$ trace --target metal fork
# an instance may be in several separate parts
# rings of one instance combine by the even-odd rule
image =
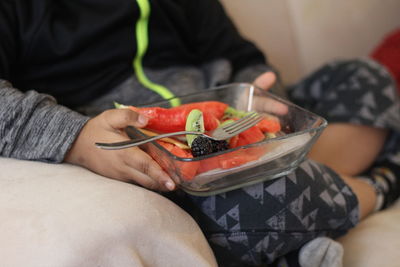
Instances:
[[[149,142],[168,137],[188,134],[205,136],[214,140],[225,140],[230,138],[250,128],[255,125],[263,119],[262,116],[255,112],[251,112],[242,118],[238,120],[220,127],[219,127],[212,131],[205,133],[198,132],[194,131],[181,131],[169,133],[161,134],[156,136],[140,138],[141,139],[133,139],[125,141],[113,143],[94,143],[99,148],[109,150],[114,150],[127,148],[141,145]]]

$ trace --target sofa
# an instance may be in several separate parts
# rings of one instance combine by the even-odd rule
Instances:
[[[201,267],[217,266],[213,253],[198,226],[188,214],[169,200],[155,193],[137,186],[105,178],[80,167],[67,164],[52,164],[0,158],[0,259],[2,267],[69,267],[73,266],[98,267],[130,267],[135,266],[170,267],[191,266]],[[397,250],[400,246],[400,205],[396,204],[389,209],[372,215],[343,237],[338,240],[344,249],[343,266],[356,267],[399,266]]]
[[[160,195],[137,186],[102,177],[83,168],[67,164],[50,164],[3,158],[0,159],[0,267],[73,267],[77,266],[94,267],[126,267],[141,266],[168,267],[191,266],[208,267],[217,265],[212,252],[200,229],[191,217],[173,203]]]

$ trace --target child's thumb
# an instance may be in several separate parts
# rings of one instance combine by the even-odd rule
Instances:
[[[114,109],[112,110],[106,111],[105,117],[107,122],[112,128],[117,129],[122,129],[128,126],[134,126],[140,128],[146,126],[148,122],[148,118],[145,116],[139,113],[133,111],[129,109]]]
[[[262,74],[255,79],[254,84],[255,85],[260,88],[266,90],[270,89],[274,84],[276,81],[276,75],[274,72],[270,71]]]

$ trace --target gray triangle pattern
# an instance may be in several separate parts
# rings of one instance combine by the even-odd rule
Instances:
[[[311,89],[311,96],[314,98],[319,99],[321,98],[321,94],[322,86],[320,81],[316,81],[316,82],[312,84]]]
[[[392,87],[394,86],[390,85],[388,86],[387,86],[383,89],[382,94],[392,100],[396,99],[397,95],[396,97],[396,90]]]
[[[366,58],[362,61],[366,63],[382,78],[388,79],[392,79],[392,77],[391,75],[386,68],[381,65],[381,64],[374,60],[370,58]]]
[[[341,190],[342,193],[348,196],[352,196],[354,194],[350,191],[349,187],[343,187]]]
[[[265,191],[269,193],[271,195],[275,197],[282,203],[284,203],[285,200],[284,197],[286,194],[286,179],[276,179],[276,181],[270,185],[265,188]]]
[[[225,214],[215,221],[218,225],[220,225],[223,229],[228,230],[228,224],[226,216],[226,214]]]
[[[243,244],[247,246],[249,246],[249,242],[248,237],[247,235],[230,235],[228,238],[229,241],[236,243]]]
[[[362,124],[361,120],[358,118],[353,118],[349,120],[350,123],[355,124]]]
[[[304,217],[305,221],[307,218],[307,225],[306,229],[309,231],[314,231],[316,226],[316,216],[318,212],[319,209],[316,209]]]
[[[309,201],[311,201],[311,190],[309,185],[303,192],[304,197]]]
[[[295,215],[301,222],[303,219],[303,213],[304,199],[303,192],[302,194],[288,205],[288,207],[292,214]],[[305,226],[304,223],[303,223],[304,227]]]
[[[340,225],[346,224],[344,223],[349,219],[346,217],[342,217],[344,218],[340,218],[332,219],[328,220],[329,227],[335,228],[339,226]]]
[[[275,250],[272,250],[274,251],[270,253],[266,253],[267,255],[267,257],[272,258],[276,258],[277,251],[280,251],[282,248],[283,247],[285,246],[285,242],[284,244],[283,242],[275,246]]]
[[[338,193],[333,199],[335,203],[336,203],[342,207],[345,207],[346,206],[346,202],[342,194]]]
[[[339,189],[336,184],[332,183],[330,186],[330,189],[336,192],[339,192]]]
[[[230,243],[229,242],[227,238],[223,236],[217,236],[215,237],[210,237],[210,242],[211,242],[225,248],[230,249],[231,249]]]
[[[351,223],[352,221],[353,225],[355,225],[359,222],[359,210],[358,206],[356,207],[350,211],[348,216],[350,221]]]
[[[297,178],[294,172],[293,172],[289,174],[285,177],[287,178],[293,182],[295,184],[297,184]]]
[[[275,229],[286,229],[285,211],[283,210],[281,210],[281,211],[277,213],[266,221],[266,224],[272,228]]]
[[[350,62],[349,64],[345,65],[345,69],[349,72],[353,72],[357,67],[358,66],[354,63]]]
[[[231,231],[240,231],[241,229],[240,223],[237,223],[237,224],[231,227],[230,228]]]
[[[390,155],[389,157],[392,162],[398,165],[400,165],[400,154],[398,151],[398,153]]]
[[[346,91],[348,88],[347,84],[341,84],[337,87],[338,91]]]
[[[328,206],[332,206],[331,207],[333,206],[333,202],[332,198],[328,192],[327,190],[324,190],[319,196],[324,202],[328,204]]]
[[[319,208],[316,208],[316,209],[311,212],[310,212],[308,216],[313,220],[315,221],[317,219],[317,215],[319,210]]]
[[[322,176],[324,180],[327,184],[331,184],[332,182],[332,178],[330,174],[326,172],[323,172]]]
[[[321,165],[314,161],[310,161],[310,163],[320,174],[322,171],[320,165],[321,167]]]
[[[370,120],[374,120],[375,117],[377,117],[373,115],[370,110],[367,106],[363,106],[360,110],[360,112],[359,112],[361,116],[365,119]]]
[[[228,215],[233,219],[237,221],[239,221],[239,204],[237,205],[227,212]]]
[[[254,249],[251,249],[252,252],[256,252],[257,253],[262,252],[264,247],[268,247],[270,244],[270,238],[268,234],[267,236],[260,240],[253,248]]]
[[[302,222],[303,225],[306,229],[310,227],[311,221],[311,217],[307,215],[303,215],[304,205],[304,201],[305,197],[309,202],[310,200],[310,187],[307,187],[301,194],[301,195],[288,205],[288,207],[292,214],[297,217],[298,220]]]
[[[362,98],[362,102],[368,106],[372,108],[376,108],[377,105],[376,104],[375,98],[372,92],[367,92]]]
[[[221,197],[225,199],[226,199],[226,193],[221,193],[220,192],[219,197]]]
[[[373,85],[377,85],[378,83],[377,77],[376,79],[374,75],[367,69],[368,68],[362,67],[358,69],[357,75],[360,77],[364,77],[367,81],[369,84]]]
[[[297,170],[282,178],[248,187],[242,189],[243,198],[252,204],[247,206],[227,201],[225,205],[217,205],[225,215],[213,220],[227,232],[235,231],[235,235],[228,233],[230,239],[224,240],[219,234],[218,238],[221,246],[242,249],[238,257],[247,262],[260,262],[260,258],[276,259],[278,252],[287,249],[288,243],[293,244],[297,238],[302,242],[313,233],[317,235],[324,234],[333,229],[344,231],[358,222],[359,212],[356,199],[352,190],[343,183],[337,181],[338,177],[328,168],[311,161],[306,161]],[[384,86],[390,82],[378,75],[379,71],[386,74],[378,64],[371,62],[358,60],[350,64],[346,62],[340,62],[321,70],[320,76],[313,76],[291,91],[291,94],[299,104],[316,113],[324,116],[331,121],[342,121],[347,118],[352,123],[364,124],[369,123],[375,125],[397,127],[400,131],[399,107],[394,107],[389,104],[394,98],[394,91],[392,86]],[[260,211],[260,215],[255,214],[255,218],[246,218],[244,209],[252,205],[256,206],[255,210]],[[253,229],[254,222],[259,223],[260,229],[272,229],[268,232],[251,232],[247,235],[247,229]],[[212,208],[207,211],[211,219],[215,217]],[[266,213],[261,216],[263,208],[272,212]],[[215,208],[215,203],[209,202],[209,206]],[[335,73],[339,74],[339,79],[335,80]],[[283,232],[273,232],[280,228]],[[222,196],[216,201],[225,200]],[[279,197],[286,196],[285,200]],[[330,216],[321,216],[329,213]]]
[[[374,125],[378,127],[382,127],[394,129],[398,131],[400,131],[400,119],[398,114],[400,114],[400,106],[398,105],[393,105],[377,118],[376,119]]]
[[[293,97],[295,97],[297,99],[304,99],[306,94],[305,95],[304,86],[300,85],[299,86],[295,88],[297,89],[292,92],[293,93]]]
[[[347,89],[348,88],[350,87],[353,90],[357,90],[361,89],[361,85],[357,79],[352,78],[352,79],[349,80],[349,83],[351,84],[347,85]]]
[[[216,198],[214,197],[210,197],[205,199],[204,200],[201,205],[202,210],[207,216],[215,221],[214,219],[216,216]]]
[[[242,262],[246,262],[251,263],[258,262],[257,258],[256,260],[253,253],[249,252],[245,253],[240,259]]]
[[[302,164],[302,170],[306,172],[310,178],[314,180],[315,176],[315,175],[311,166],[313,166],[311,162],[312,161],[307,161],[311,164]]]
[[[329,93],[326,98],[327,100],[332,101],[336,100],[338,97],[337,93],[333,91],[329,92]]]
[[[316,227],[316,223],[312,223],[308,228],[307,230],[310,231],[315,231]]]
[[[340,103],[335,107],[335,109],[330,111],[330,115],[333,116],[337,116],[344,115],[348,114],[349,111],[348,110],[344,104]]]
[[[264,203],[264,187],[263,183],[259,183],[251,186],[245,187],[244,186],[243,190],[246,194],[250,195],[253,199],[258,200],[259,203],[262,204]],[[280,180],[279,178],[278,180]]]

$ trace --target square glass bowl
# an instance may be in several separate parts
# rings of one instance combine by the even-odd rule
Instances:
[[[195,158],[182,158],[174,155],[155,142],[145,144],[140,147],[151,155],[172,178],[180,188],[190,194],[204,196],[220,193],[268,180],[274,179],[292,172],[305,158],[311,147],[323,130],[327,125],[327,121],[321,117],[287,101],[247,83],[235,83],[202,91],[195,93],[178,97],[182,104],[195,102],[215,100],[223,102],[239,110],[248,111],[255,111],[261,114],[277,117],[281,124],[281,131],[272,138],[267,138],[259,142]],[[213,168],[219,161],[228,158],[239,161],[245,159],[244,164],[231,168]],[[129,137],[133,139],[144,137],[143,133],[132,127],[128,127],[126,130]],[[170,100],[145,105],[170,108]],[[186,172],[196,170],[196,175],[188,180]]]

